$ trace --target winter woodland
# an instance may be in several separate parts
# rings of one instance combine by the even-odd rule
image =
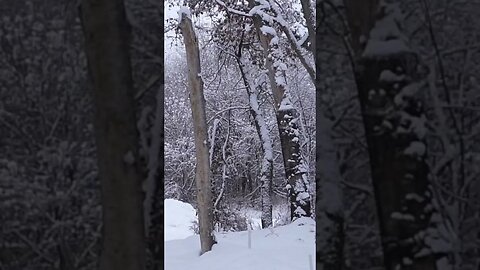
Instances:
[[[478,107],[479,79],[477,70],[480,58],[477,42],[480,25],[476,19],[479,14],[478,1],[333,1],[325,0],[317,2],[317,52],[316,65],[318,74],[317,119],[317,184],[319,191],[316,196],[321,200],[328,194],[340,194],[341,202],[330,198],[317,206],[317,234],[317,249],[326,269],[480,269],[478,151],[475,145],[479,135]],[[328,132],[336,150],[336,171],[328,171],[324,162],[331,152],[323,131]],[[321,125],[324,119],[330,121],[330,125]],[[335,182],[324,174],[337,177]],[[331,193],[332,185],[337,192]],[[320,215],[325,212],[325,219]]]
[[[145,269],[254,270],[480,270],[480,228],[479,135],[480,0],[316,0],[142,0],[19,0],[0,3],[0,270],[38,269],[81,270],[141,270]]]
[[[308,218],[313,222],[315,195],[315,80],[313,43],[314,31],[313,3],[295,1],[185,1],[181,5],[176,1],[167,1],[165,70],[165,198],[179,200],[193,205],[198,215],[193,227],[200,237],[201,253],[212,261],[210,267],[220,269],[221,261],[216,261],[216,246],[223,250],[227,244],[221,237],[233,232],[262,229],[266,232],[270,229],[289,224],[297,219]],[[300,249],[305,259],[292,266],[302,269],[313,263],[314,229],[307,235],[310,248]],[[177,246],[172,242],[166,242],[166,249],[173,249],[166,258],[166,267],[180,269],[188,267],[175,264]],[[178,230],[169,228],[171,217],[165,216],[165,236]],[[252,269],[262,269],[262,264],[268,264],[269,257],[258,250],[259,258],[263,257],[263,263]],[[248,265],[239,264],[238,269],[252,268]],[[292,268],[277,261],[276,267],[288,267]],[[287,249],[288,240],[280,245]],[[249,263],[249,258],[245,257],[245,263]]]

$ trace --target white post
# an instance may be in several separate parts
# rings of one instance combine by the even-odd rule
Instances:
[[[251,230],[249,225],[248,230],[248,248],[251,249]]]
[[[313,259],[311,254],[309,254],[309,264],[310,270],[314,270],[313,267]]]

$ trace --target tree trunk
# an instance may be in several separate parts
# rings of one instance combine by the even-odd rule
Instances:
[[[317,130],[317,161],[316,165],[317,201],[317,238],[317,263],[323,266],[323,270],[340,270],[344,268],[344,242],[345,238],[344,229],[344,221],[343,194],[341,184],[342,177],[341,176],[337,159],[337,153],[331,137],[331,124],[320,110],[317,114],[316,124]],[[317,101],[320,96],[317,92]]]
[[[181,10],[180,26],[184,40],[186,51],[188,70],[188,77],[190,89],[190,101],[192,110],[196,155],[196,172],[195,176],[197,188],[197,193],[198,213],[201,248],[201,254],[210,251],[215,242],[213,232],[213,197],[210,177],[209,154],[207,143],[208,138],[204,96],[203,91],[203,81],[201,76],[200,57],[197,36],[196,38],[189,11],[187,15],[185,10]]]
[[[315,27],[316,23],[314,11],[311,4],[311,0],[301,0],[302,9],[304,17],[306,22],[308,33],[308,40],[310,43],[310,45],[306,47],[312,52],[315,52],[316,46],[316,32]]]
[[[283,158],[291,211],[291,220],[304,216],[310,217],[312,215],[311,210],[310,195],[308,189],[308,181],[306,177],[306,166],[303,160],[300,149],[299,132],[298,124],[299,118],[298,114],[290,99],[288,91],[285,73],[287,66],[283,61],[284,57],[278,45],[279,37],[276,32],[276,30],[272,27],[258,15],[259,10],[268,9],[268,7],[262,4],[256,5],[255,0],[249,0],[250,6],[258,11],[254,13],[254,25],[265,53],[267,71],[275,103],[276,103],[276,115],[279,132]]]
[[[425,85],[425,71],[419,62],[419,56],[409,48],[398,27],[399,23],[394,16],[396,10],[391,6],[382,6],[378,9],[377,0],[364,3],[364,9],[357,9],[357,1],[345,1],[350,12],[348,18],[353,34],[356,55],[355,64],[355,74],[369,151],[376,201],[380,222],[380,227],[385,263],[388,270],[400,269],[423,270],[436,269],[436,259],[442,258],[448,251],[443,248],[448,245],[439,234],[445,226],[437,208],[430,185],[429,170],[426,161],[426,117],[424,112],[422,91]],[[361,43],[360,36],[366,37],[365,42]],[[363,14],[352,12],[362,10]],[[380,10],[379,14],[375,14],[375,10]]]
[[[106,0],[102,1],[86,0],[81,3],[81,14],[86,44],[86,51],[89,69],[93,84],[95,108],[95,132],[97,149],[99,176],[101,186],[103,213],[103,241],[100,259],[100,270],[107,270],[123,269],[128,270],[140,270],[145,268],[145,243],[142,204],[143,196],[141,186],[142,180],[138,170],[137,135],[133,87],[129,51],[129,34],[130,28],[126,20],[123,0]]]
[[[256,87],[251,73],[246,66],[246,60],[241,55],[241,48],[240,48],[237,60],[244,84],[246,88],[249,100],[250,113],[253,117],[258,136],[262,144],[262,150],[263,154],[260,172],[260,178],[262,205],[261,203],[262,211],[261,218],[262,228],[266,228],[273,225],[272,210],[273,210],[272,203],[273,171],[273,143],[269,133],[268,127],[262,112],[260,109],[258,102]]]
[[[145,196],[144,205],[145,227],[145,234],[147,238],[147,244],[151,257],[152,268],[149,264],[146,269],[159,269],[163,263],[163,258],[164,254],[163,247],[163,218],[164,176],[164,172],[162,168],[164,163],[163,147],[164,137],[164,119],[163,115],[164,107],[164,89],[162,84],[161,88],[158,90],[156,99],[155,122],[151,130],[151,134],[152,142],[149,148],[148,155],[148,174],[144,184]]]
[[[362,36],[366,38],[369,32],[372,28],[375,22],[375,17],[377,13],[379,5],[379,0],[353,1],[355,0],[345,0],[344,3],[345,3],[347,18],[350,30],[350,42],[354,51],[355,55],[360,55],[362,52]]]

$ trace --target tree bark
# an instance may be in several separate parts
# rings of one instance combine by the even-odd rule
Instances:
[[[142,180],[138,170],[137,135],[133,88],[129,50],[129,34],[130,28],[126,20],[124,4],[122,0],[106,0],[102,1],[86,0],[81,3],[81,15],[85,37],[88,66],[93,83],[95,110],[95,133],[97,149],[99,176],[101,184],[103,215],[103,239],[100,263],[100,270],[114,270],[118,269],[133,270],[140,270],[145,268],[145,243],[142,204],[143,196],[141,188]]]
[[[410,49],[400,30],[394,6],[379,5],[377,0],[367,1],[362,8],[358,6],[358,1],[345,1],[349,14],[348,19],[352,32],[355,55],[355,75],[363,117],[370,159],[376,202],[379,216],[385,266],[389,270],[400,269],[423,270],[436,269],[436,260],[445,256],[447,251],[443,249],[448,243],[442,242],[439,227],[445,225],[437,209],[429,178],[430,171],[426,162],[427,157],[425,136],[426,132],[426,117],[424,112],[422,91],[425,85],[425,71],[419,60],[419,56]]]
[[[248,94],[250,111],[253,118],[258,135],[262,145],[262,150],[263,154],[260,172],[261,198],[262,198],[262,211],[261,218],[262,228],[266,228],[273,225],[272,210],[273,210],[272,203],[273,171],[273,143],[269,133],[265,119],[261,110],[260,110],[256,88],[251,72],[246,68],[246,60],[241,54],[241,48],[240,46],[237,60],[244,84]],[[240,45],[241,46],[243,40],[241,40]]]
[[[151,257],[151,267],[147,264],[147,269],[159,269],[163,263],[163,258],[164,254],[163,247],[163,228],[164,224],[163,220],[164,202],[163,198],[164,196],[164,173],[163,169],[164,159],[163,151],[164,133],[164,119],[163,115],[164,107],[164,89],[163,84],[157,93],[156,99],[155,122],[152,128],[151,133],[152,142],[148,154],[148,175],[144,182],[145,198],[144,202],[145,232],[147,239],[147,244]]]
[[[317,186],[317,228],[316,232],[317,246],[317,264],[322,265],[324,270],[340,270],[344,269],[344,246],[345,240],[344,221],[343,194],[341,184],[342,178],[337,158],[337,153],[331,137],[331,124],[321,111],[318,111],[316,120],[317,138],[316,180]],[[317,92],[317,100],[321,97]]]
[[[258,15],[258,10],[269,9],[269,7],[262,4],[258,4],[253,0],[249,0],[250,6],[257,9],[257,13],[254,13],[254,25],[264,51],[269,79],[276,107],[276,116],[280,137],[283,158],[291,211],[291,220],[304,216],[308,217],[312,216],[311,209],[310,195],[308,189],[308,181],[306,177],[306,166],[303,160],[300,149],[299,132],[298,123],[299,119],[298,114],[290,99],[287,87],[285,72],[287,68],[283,61],[284,57],[278,45],[278,41],[279,37],[273,27],[272,27]]]
[[[301,0],[301,2],[303,13],[306,23],[309,37],[307,38],[310,42],[310,46],[306,47],[313,53],[315,52],[316,44],[316,36],[315,25],[316,27],[315,19],[315,15],[311,4],[311,0]]]
[[[181,13],[180,26],[184,40],[186,51],[188,70],[188,78],[190,89],[190,101],[192,110],[196,155],[196,172],[195,176],[197,188],[197,193],[198,213],[201,248],[201,254],[210,251],[215,242],[213,232],[213,199],[210,175],[209,154],[207,143],[208,139],[205,106],[205,101],[203,91],[203,81],[201,76],[200,57],[198,42],[189,14]]]
[[[366,39],[375,22],[375,17],[377,13],[379,5],[379,0],[356,1],[352,0],[344,0],[346,10],[347,18],[350,30],[350,42],[355,54],[357,55],[361,54],[362,47],[362,39]]]

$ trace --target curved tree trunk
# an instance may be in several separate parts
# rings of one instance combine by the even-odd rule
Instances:
[[[257,95],[256,86],[251,73],[247,68],[246,59],[241,56],[241,48],[240,48],[237,60],[244,84],[246,88],[249,100],[250,113],[253,117],[258,136],[262,144],[263,157],[260,171],[260,175],[262,206],[262,213],[261,218],[262,228],[266,228],[273,225],[272,210],[273,210],[271,196],[272,198],[273,176],[273,143],[269,133],[268,127],[262,112],[259,106]]]
[[[196,171],[195,176],[197,188],[197,193],[198,213],[201,247],[202,254],[210,250],[215,242],[213,232],[213,199],[211,182],[210,177],[209,150],[207,144],[208,139],[205,106],[205,101],[203,91],[203,81],[201,77],[200,56],[197,38],[191,20],[190,14],[184,6],[180,11],[180,26],[184,40],[186,51],[188,70],[188,78],[190,89],[190,100],[192,111],[195,143],[196,155]]]
[[[129,32],[130,28],[126,20],[123,0],[105,0],[101,1],[84,0],[81,6],[81,15],[85,37],[89,71],[93,82],[95,109],[95,128],[99,173],[101,185],[103,216],[103,241],[100,259],[100,270],[139,270],[145,268],[145,243],[142,204],[143,196],[141,187],[142,179],[138,171],[137,155],[137,135],[133,88],[129,51]]]

